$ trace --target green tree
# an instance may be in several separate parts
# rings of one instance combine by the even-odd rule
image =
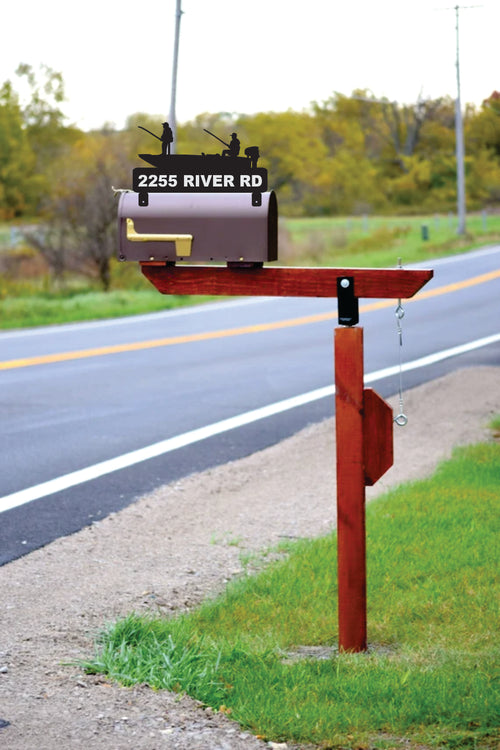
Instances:
[[[65,99],[63,78],[61,73],[55,71],[48,66],[42,64],[36,72],[32,66],[21,62],[16,71],[20,86],[24,83],[27,90],[26,103],[22,108],[23,125],[31,146],[35,154],[36,160],[35,168],[38,175],[43,179],[50,164],[70,147],[80,136],[80,131],[73,126],[65,126],[66,117],[61,108]],[[43,185],[43,192],[48,191],[49,187],[45,181]]]
[[[259,146],[261,157],[259,164],[268,169],[270,186],[279,191],[280,203],[284,211],[290,214],[307,212],[313,215],[320,212],[316,200],[321,188],[326,159],[328,154],[315,118],[309,113],[288,111],[279,113],[262,113],[252,116],[240,117],[237,124],[238,136],[246,146]]]
[[[364,91],[356,91],[351,98],[337,93],[324,104],[314,104],[314,113],[320,127],[321,137],[328,149],[328,158],[325,163],[327,173],[324,180],[330,180],[329,200],[331,213],[362,213],[372,210],[380,210],[386,205],[386,199],[380,165],[385,144],[383,136],[383,123],[380,108],[367,98]]]
[[[30,65],[22,64],[17,68],[18,86],[27,88],[26,103],[22,103],[19,95],[11,81],[7,81],[0,87],[0,213],[5,218],[36,213],[40,202],[50,189],[47,173],[50,163],[75,141],[80,131],[64,126],[64,116],[59,106],[64,97],[62,76],[46,66],[42,66],[38,76]]]
[[[229,142],[231,133],[239,128],[239,119],[229,113],[220,112],[216,113],[201,113],[194,120],[183,125],[178,125],[177,134],[178,141],[176,149],[177,153],[193,153],[197,154],[206,153],[220,153],[224,146],[205,131],[209,131],[225,142]],[[243,141],[240,137],[242,147],[244,151]]]
[[[223,148],[203,130],[209,130],[227,142],[232,131],[237,131],[243,153],[246,146],[258,146],[261,151],[259,165],[268,168],[270,186],[278,192],[281,213],[288,215],[306,215],[359,213],[371,211],[438,211],[454,209],[456,202],[455,118],[453,100],[449,97],[426,99],[419,97],[414,104],[403,104],[375,98],[367,89],[356,89],[349,97],[336,93],[322,104],[314,103],[308,112],[268,112],[239,116],[226,113],[202,113],[192,121],[178,127],[177,153],[218,153]],[[500,193],[498,174],[500,159],[500,94],[495,93],[484,102],[479,113],[472,106],[466,106],[465,123],[467,192],[470,208],[498,201]],[[139,123],[160,135],[162,116],[153,118],[141,113],[128,128],[132,154],[160,152],[151,136],[136,128]]]
[[[7,80],[0,89],[0,217],[7,219],[19,216],[33,208],[41,188],[41,181],[35,170],[36,159],[25,128],[18,96],[14,91],[11,83]]]
[[[500,158],[500,92],[494,92],[489,98],[483,101],[480,111],[468,117],[465,127],[467,144],[469,149],[473,152],[485,148],[489,149],[496,158]]]

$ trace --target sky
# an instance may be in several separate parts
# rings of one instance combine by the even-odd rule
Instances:
[[[177,122],[186,122],[203,112],[255,113],[268,111],[307,110],[313,102],[325,102],[336,92],[349,96],[356,89],[367,89],[373,97],[412,104],[419,97],[456,96],[456,16],[454,6],[443,0],[191,0],[182,0],[176,106]],[[70,122],[87,131],[108,124],[122,129],[128,116],[140,111],[167,119],[170,111],[176,0],[90,0],[76,5],[65,0],[6,0],[1,12],[0,85],[9,78],[17,86],[15,71],[21,61],[36,68],[42,63],[63,74],[66,96],[63,110]],[[462,6],[459,10],[461,101],[478,105],[495,90],[500,90],[500,65],[498,49],[500,1],[484,0],[483,4]]]

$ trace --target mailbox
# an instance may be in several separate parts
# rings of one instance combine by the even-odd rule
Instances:
[[[252,204],[248,193],[149,193],[147,205],[139,205],[137,192],[122,192],[118,207],[119,259],[138,262],[159,261],[171,262],[180,261],[203,262],[210,261],[258,263],[277,260],[277,201],[274,191],[263,192],[260,206]]]

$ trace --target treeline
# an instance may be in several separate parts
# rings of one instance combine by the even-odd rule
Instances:
[[[456,204],[456,167],[453,99],[447,97],[433,100],[421,99],[410,106],[373,98],[361,89],[348,96],[335,94],[326,102],[313,104],[308,112],[271,112],[252,115],[204,114],[178,127],[175,148],[178,153],[217,153],[224,147],[203,130],[208,129],[226,142],[236,130],[243,151],[248,146],[259,146],[261,157],[259,165],[268,168],[270,185],[278,192],[281,216],[303,216],[390,213],[442,212],[453,210]],[[36,72],[28,65],[20,65],[17,74],[17,86],[8,80],[0,88],[0,219],[39,218],[44,227],[33,235],[33,242],[44,255],[56,277],[72,264],[92,263],[105,287],[109,273],[109,256],[114,254],[116,203],[111,187],[130,188],[132,166],[142,165],[138,153],[160,153],[160,143],[136,126],[141,125],[160,135],[164,116],[138,113],[130,117],[124,130],[103,127],[100,131],[87,133],[65,124],[63,76],[44,66]],[[467,208],[471,211],[500,204],[500,94],[494,91],[479,108],[467,106],[464,115]],[[22,101],[17,90],[22,87],[29,93]]]
[[[201,114],[192,122],[178,126],[176,148],[179,153],[218,152],[223,146],[203,131],[205,127],[227,142],[235,129],[243,147],[258,144],[261,155],[259,166],[268,167],[271,186],[279,192],[281,210],[294,215],[330,215],[404,211],[446,211],[454,208],[456,196],[454,101],[448,97],[434,100],[421,99],[411,106],[373,99],[362,89],[349,96],[335,94],[327,102],[313,104],[308,112],[273,112],[251,115]],[[29,65],[19,66],[18,80],[30,89],[26,104],[22,105],[14,85],[8,80],[0,89],[0,217],[4,219],[39,214],[54,194],[71,204],[75,191],[80,195],[99,171],[123,186],[129,182],[129,167],[140,164],[138,152],[158,152],[160,143],[136,127],[140,124],[161,135],[161,116],[132,114],[124,131],[103,128],[100,132],[86,133],[66,124],[62,108],[64,93],[62,76],[46,67],[35,73]],[[467,106],[464,115],[467,203],[470,210],[500,203],[500,94],[494,91],[479,108]]]
[[[314,104],[309,112],[262,113],[233,119],[220,115],[203,115],[179,129],[179,149],[213,149],[202,129],[206,128],[227,138],[234,128],[243,145],[259,145],[262,156],[260,164],[268,168],[271,183],[279,193],[281,211],[288,215],[341,215],[371,213],[410,213],[450,211],[456,207],[456,174],[454,101],[448,97],[435,100],[419,100],[415,105],[400,105],[394,102],[373,100],[365,91],[356,91],[349,97],[337,94],[323,104]],[[500,202],[500,95],[496,92],[485,100],[479,109],[467,105],[464,115],[465,162],[467,203],[469,210],[494,206]]]

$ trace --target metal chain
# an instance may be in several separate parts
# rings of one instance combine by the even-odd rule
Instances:
[[[404,412],[403,391],[402,368],[402,357],[403,337],[402,320],[404,317],[405,313],[400,297],[398,300],[398,304],[395,311],[396,319],[397,331],[399,342],[398,351],[399,349],[399,414],[394,418],[394,422],[399,426],[406,426],[408,422],[408,417]],[[398,267],[402,269],[401,258],[398,258]]]

